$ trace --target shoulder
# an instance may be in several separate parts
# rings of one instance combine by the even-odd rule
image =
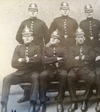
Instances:
[[[35,20],[40,24],[44,24],[46,23],[42,20],[38,18]]]
[[[87,20],[85,19],[81,21],[80,24],[87,22]]]
[[[85,49],[92,50],[93,50],[92,46],[88,45],[85,45]]]
[[[65,46],[58,45],[57,49],[58,47],[58,49],[62,49],[62,50],[67,48],[63,47]]]
[[[68,19],[72,21],[77,21],[73,18],[68,16]]]
[[[62,17],[56,17],[56,19],[55,17],[53,21],[57,21],[62,19]]]
[[[32,42],[32,47],[38,49],[40,49],[40,46],[33,43]]]
[[[17,45],[15,48],[16,51],[19,51],[23,45]]]
[[[23,24],[32,20],[28,19],[25,19],[27,20],[22,21]]]
[[[100,21],[97,19],[93,19],[93,21],[100,24]]]

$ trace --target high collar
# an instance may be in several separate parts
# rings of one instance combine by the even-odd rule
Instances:
[[[79,47],[84,46],[85,46],[85,43],[81,44],[77,44],[77,46],[81,46]]]
[[[34,44],[35,43],[30,42],[32,43],[24,44],[26,48],[27,47],[28,47]]]
[[[86,19],[89,21],[93,20],[93,17],[89,18]]]
[[[66,15],[68,16],[63,16],[62,14],[62,18],[66,19],[70,16]]]
[[[30,17],[29,19],[34,20],[38,19],[36,18],[38,17],[32,17],[34,18]]]
[[[58,44],[57,45],[53,45],[49,46],[52,48],[57,47],[60,45]]]

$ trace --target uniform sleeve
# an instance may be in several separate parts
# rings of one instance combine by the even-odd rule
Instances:
[[[95,53],[92,47],[89,46],[88,50],[89,48],[87,55],[85,55],[85,59],[83,60],[88,61],[90,61],[95,59]]]
[[[50,36],[48,28],[44,22],[43,26],[44,38],[45,44],[47,44],[49,42],[50,38]]]
[[[66,70],[68,67],[68,52],[65,47],[64,49],[63,47],[62,57],[61,55],[62,58],[63,59],[58,61],[59,65],[59,67],[64,66]]]
[[[81,29],[85,30],[84,29],[82,20],[79,25]]]
[[[41,50],[39,46],[38,46],[34,54],[35,55],[29,58],[29,63],[36,63],[41,61]]]
[[[24,27],[24,23],[22,22],[17,32],[16,36],[16,40],[21,44],[23,44],[24,43],[22,39],[22,32]]]
[[[12,59],[12,60],[11,64],[13,68],[20,69],[25,69],[26,67],[25,63],[26,64],[27,63],[23,62],[19,62],[18,60],[20,57],[19,50],[20,52],[20,46],[17,46],[15,49]]]
[[[75,19],[74,26],[74,31],[76,31],[78,27],[78,24],[76,20]]]
[[[57,28],[56,20],[54,19],[50,26],[49,30],[50,34],[51,35],[53,31],[55,31]]]
[[[100,54],[98,52],[99,49],[97,48],[98,47],[94,48],[94,51],[95,57],[100,56]]]
[[[69,52],[69,68],[74,68],[79,66],[79,60],[75,60],[75,51],[74,47],[70,47]]]
[[[51,64],[57,62],[57,57],[55,56],[48,56],[47,51],[48,53],[48,49],[46,47],[43,49],[42,56],[42,62],[45,64]]]

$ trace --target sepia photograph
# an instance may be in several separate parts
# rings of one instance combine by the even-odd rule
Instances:
[[[100,0],[0,0],[0,63],[0,112],[100,112],[100,13]]]

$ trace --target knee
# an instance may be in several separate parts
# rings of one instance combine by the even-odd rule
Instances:
[[[75,78],[75,74],[73,70],[70,70],[67,76],[70,81],[72,79]]]
[[[95,78],[96,78],[94,73],[93,72],[91,73],[90,74],[89,80],[92,80],[90,81],[95,82]]]
[[[11,82],[11,78],[8,76],[6,76],[5,78],[4,76],[3,83],[7,83],[7,84]]]
[[[31,75],[31,79],[36,80],[40,79],[39,78],[39,74],[37,73]]]
[[[62,78],[66,79],[67,77],[67,70],[66,72],[65,70],[61,72],[61,78]]]
[[[48,73],[45,71],[43,71],[40,75],[40,80],[43,79],[45,79]]]
[[[97,77],[100,77],[100,70],[96,70],[95,73]]]

